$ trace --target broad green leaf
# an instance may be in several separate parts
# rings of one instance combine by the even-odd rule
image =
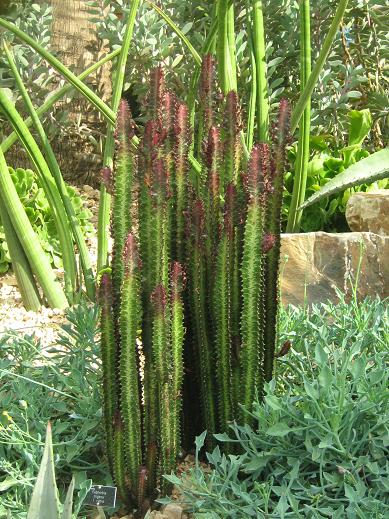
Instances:
[[[348,142],[349,146],[356,145],[361,145],[364,140],[367,136],[372,126],[372,117],[369,109],[365,109],[363,110],[354,110],[350,111],[348,115],[349,119],[349,137]]]
[[[283,422],[280,422],[270,427],[266,432],[267,435],[279,437],[283,437],[287,435],[290,431],[290,429],[288,425]]]
[[[280,399],[273,395],[267,395],[265,398],[266,403],[273,409],[276,410],[282,410],[282,405]]]
[[[38,475],[32,496],[29,508],[27,515],[27,519],[59,519],[59,504],[58,493],[55,478],[54,460],[50,422],[47,427],[45,447]]]
[[[385,148],[352,165],[332,179],[317,192],[307,199],[299,208],[301,210],[333,194],[364,183],[371,183],[389,176],[389,148]]]

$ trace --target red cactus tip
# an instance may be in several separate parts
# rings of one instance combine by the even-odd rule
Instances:
[[[135,236],[130,232],[127,237],[126,242],[124,248],[123,255],[124,261],[129,272],[133,272],[136,267],[140,267],[140,261],[138,253],[137,244]]]
[[[165,287],[161,284],[154,289],[154,290],[151,296],[151,300],[154,305],[155,309],[157,313],[164,313],[167,303],[167,295]]]
[[[173,295],[181,292],[185,283],[186,279],[184,270],[182,266],[179,262],[175,261],[172,265],[171,270],[171,282]]]
[[[264,239],[263,237],[262,250],[263,254],[265,254],[269,252],[274,246],[276,242],[276,236],[273,234],[265,234]]]
[[[100,173],[102,183],[103,183],[106,189],[106,190],[109,194],[113,194],[113,174],[111,169],[107,166],[103,167]]]

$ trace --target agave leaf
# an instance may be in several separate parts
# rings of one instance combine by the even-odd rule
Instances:
[[[51,424],[49,423],[47,427],[45,447],[38,475],[33,492],[29,509],[27,515],[27,519],[59,519],[59,505],[58,492],[55,479],[55,474],[53,450],[52,443]]]
[[[61,517],[61,519],[72,519],[73,496],[73,495],[75,484],[74,476],[69,486],[62,512]]]
[[[354,164],[332,179],[317,192],[306,200],[299,208],[299,211],[317,202],[323,198],[344,190],[365,183],[372,183],[378,180],[383,179],[389,176],[389,148],[385,148]]]

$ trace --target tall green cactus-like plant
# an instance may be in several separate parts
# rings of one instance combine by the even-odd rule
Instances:
[[[227,430],[229,422],[239,417],[240,402],[250,409],[256,395],[262,395],[264,381],[272,377],[276,330],[278,265],[280,249],[280,219],[285,149],[287,137],[289,112],[286,101],[281,103],[279,121],[273,132],[272,144],[260,143],[253,147],[249,162],[245,165],[241,141],[242,124],[237,93],[231,90],[221,99],[215,83],[215,61],[208,55],[202,64],[197,122],[193,147],[189,119],[189,109],[166,88],[162,69],[153,70],[146,107],[147,115],[143,135],[136,152],[130,141],[133,132],[128,108],[122,103],[119,108],[117,131],[118,154],[116,172],[105,171],[107,187],[114,195],[111,230],[114,242],[110,269],[103,272],[101,282],[102,353],[104,373],[104,410],[107,433],[107,452],[112,472],[123,499],[142,515],[157,493],[169,489],[162,475],[173,471],[182,442],[183,419],[188,437],[204,428],[213,433]],[[201,417],[196,416],[193,400],[182,400],[184,371],[192,372],[193,392],[200,401]],[[201,172],[190,169],[190,154],[195,149]]]

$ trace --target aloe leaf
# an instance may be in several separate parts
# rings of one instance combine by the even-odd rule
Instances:
[[[64,205],[65,210],[70,223],[77,246],[80,254],[80,258],[85,281],[85,287],[89,298],[93,300],[95,296],[95,289],[93,271],[89,253],[86,245],[84,236],[77,218],[65,184],[57,161],[53,150],[42,125],[29,96],[17,69],[13,56],[4,42],[4,48],[10,68],[27,108],[29,112],[35,128],[40,138],[49,165]],[[75,258],[73,248],[69,249],[69,261],[75,264]],[[69,233],[68,238],[72,239]],[[66,267],[65,260],[64,267]]]
[[[19,198],[7,166],[2,150],[0,148],[0,191],[2,195],[2,200],[9,215],[13,226],[16,232],[33,271],[51,307],[64,308],[67,306],[67,301],[60,285],[56,279],[48,258],[45,254],[26,214],[23,206]]]
[[[83,96],[87,98],[90,103],[94,105],[111,124],[114,124],[115,120],[115,112],[110,109],[108,105],[87,86],[59,60],[27,34],[12,23],[0,17],[0,26],[10,31],[19,39],[33,48],[37,52],[56,70],[80,92]]]
[[[41,304],[39,294],[33,275],[32,271],[25,253],[16,232],[15,231],[0,193],[0,219],[3,226],[5,237],[8,247],[13,269],[24,306],[28,310],[38,311],[41,307]]]
[[[202,60],[199,54],[190,42],[189,40],[181,30],[167,14],[155,4],[153,2],[149,2],[150,6],[164,19],[171,28],[177,35],[186,46],[192,55],[198,66],[200,66]]]
[[[320,74],[323,68],[331,48],[348,3],[348,0],[340,0],[335,13],[328,33],[324,41],[319,54],[312,71],[308,79],[305,87],[299,98],[299,99],[293,111],[291,119],[291,133],[293,133],[297,127],[307,104],[317,83]]]
[[[27,515],[27,519],[59,519],[59,505],[58,492],[55,479],[55,473],[53,449],[52,442],[51,426],[49,422],[47,428],[45,446],[43,455],[37,479],[34,488],[29,508]]]
[[[73,477],[68,489],[62,513],[60,519],[72,519],[73,496],[74,491],[75,483],[74,477]]]
[[[36,112],[39,117],[45,113],[58,101],[74,88],[73,84],[68,83],[50,94],[47,99],[40,107],[36,109]],[[121,48],[117,49],[89,67],[77,77],[80,81],[84,79],[117,56],[120,52]],[[4,153],[17,141],[18,138],[17,133],[13,132],[1,143],[1,147]],[[28,128],[32,125],[32,120],[29,116],[24,122]]]
[[[16,132],[22,144],[40,176],[44,191],[51,208],[61,246],[65,277],[65,291],[69,301],[72,302],[76,283],[76,264],[73,246],[73,242],[69,227],[66,213],[63,206],[62,201],[53,177],[47,164],[37,144],[32,135],[24,123],[19,113],[0,88],[0,107],[6,117]]]
[[[389,177],[389,148],[385,148],[352,165],[332,179],[317,192],[309,198],[299,208],[299,211],[319,201],[323,198],[352,187],[365,183],[372,183],[378,180]]]

